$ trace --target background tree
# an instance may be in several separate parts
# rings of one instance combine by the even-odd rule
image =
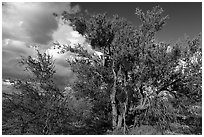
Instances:
[[[18,80],[15,82],[14,86],[19,92],[11,94],[3,93],[3,103],[2,107],[3,113],[2,111],[3,121],[2,119],[3,126],[2,131],[3,129],[3,134],[73,134],[73,130],[75,126],[73,125],[75,113],[74,114],[73,108],[71,108],[67,101],[69,98],[64,98],[64,93],[57,88],[53,81],[53,76],[55,72],[54,67],[54,63],[51,56],[46,54],[41,54],[38,50],[36,59],[30,56],[27,58],[22,59],[21,63],[25,66],[27,71],[31,72],[32,78],[26,81]]]

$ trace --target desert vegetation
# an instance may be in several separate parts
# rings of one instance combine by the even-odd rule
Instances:
[[[80,13],[72,14],[65,12],[61,15],[54,16],[61,16],[64,21],[70,21],[74,30],[86,38],[86,43],[91,45],[93,52],[88,51],[85,45],[79,44],[73,46],[68,44],[62,45],[57,42],[54,43],[55,47],[61,49],[61,53],[69,52],[73,54],[73,59],[67,58],[66,60],[74,74],[75,81],[67,83],[67,87],[63,90],[58,88],[53,79],[56,72],[53,57],[47,54],[37,51],[37,58],[31,57],[23,58],[20,63],[25,67],[32,77],[26,80],[16,80],[13,87],[21,92],[3,93],[2,110],[2,134],[19,134],[54,135],[119,135],[142,135],[193,134],[202,134],[202,69],[202,51],[201,34],[192,39],[186,37],[176,43],[155,42],[155,34],[162,29],[168,21],[168,16],[164,15],[164,11],[161,7],[157,6],[145,12],[137,8],[135,13],[141,22],[141,26],[135,26],[127,20],[116,15],[111,17],[107,13],[99,14]],[[100,56],[93,51],[101,52]]]

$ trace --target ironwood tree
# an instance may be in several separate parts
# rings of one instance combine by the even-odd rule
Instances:
[[[154,37],[157,31],[161,29],[165,23],[167,16],[163,17],[161,16],[163,11],[160,7],[156,7],[146,13],[144,13],[137,8],[136,13],[139,17],[142,23],[142,25],[138,28],[127,21],[127,20],[116,15],[111,18],[106,15],[108,14],[99,14],[91,16],[87,15],[82,15],[79,13],[76,15],[71,15],[65,12],[63,14],[63,19],[71,21],[73,28],[86,38],[87,42],[91,45],[93,49],[99,51],[103,53],[102,61],[100,59],[99,62],[103,62],[96,65],[89,66],[89,69],[91,72],[104,70],[109,75],[98,72],[101,78],[101,83],[107,85],[109,91],[106,91],[109,95],[110,104],[112,113],[112,128],[122,128],[122,122],[125,130],[126,126],[125,121],[126,114],[128,111],[128,105],[132,100],[128,99],[129,95],[132,99],[132,95],[126,88],[133,90],[135,88],[134,84],[135,78],[134,80],[130,74],[136,69],[133,67],[141,66],[140,63],[144,64],[144,58],[147,58],[153,60],[148,54],[147,50],[150,45],[154,44]],[[94,60],[95,57],[90,55],[80,54],[80,52],[88,52],[83,49],[78,47],[84,47],[79,45],[74,48],[68,46],[66,50],[72,51],[78,54],[78,56],[85,57],[89,60]],[[74,72],[78,73],[79,81],[82,81],[81,76],[85,74],[80,69],[76,69],[76,67],[72,67]],[[144,105],[143,101],[145,97],[142,90],[141,92],[141,104],[137,108],[143,109]],[[79,60],[74,63],[72,62],[69,64],[76,64],[79,66],[84,63],[86,67],[87,64],[81,58],[80,62]],[[89,77],[95,77],[94,73]],[[95,89],[94,89],[95,92],[100,92]],[[99,87],[102,85],[96,85]],[[118,93],[120,89],[121,93]],[[133,94],[136,91],[132,91]]]
[[[125,19],[118,16],[109,17],[106,13],[94,15],[79,13],[73,15],[66,12],[62,13],[62,17],[65,21],[69,20],[74,30],[77,31],[86,38],[86,42],[90,44],[93,49],[102,53],[101,58],[88,52],[84,46],[79,44],[74,47],[69,45],[65,45],[55,44],[63,48],[62,52],[70,51],[76,54],[76,61],[67,60],[78,79],[72,87],[75,90],[76,94],[80,94],[84,98],[88,98],[95,102],[96,100],[104,103],[104,107],[103,114],[107,115],[106,120],[110,123],[108,116],[111,116],[111,126],[113,130],[123,128],[123,134],[127,133],[128,126],[132,125],[144,124],[157,125],[161,130],[165,130],[169,129],[169,123],[175,123],[178,118],[175,114],[178,113],[178,109],[174,106],[181,106],[183,103],[172,103],[176,100],[181,100],[184,98],[191,100],[190,96],[183,92],[188,90],[191,93],[196,92],[198,98],[201,98],[200,85],[192,91],[185,83],[192,82],[196,85],[185,72],[192,67],[191,58],[195,56],[201,60],[201,52],[200,48],[201,42],[198,38],[189,41],[182,46],[178,46],[179,44],[172,45],[168,43],[159,43],[155,41],[155,34],[162,29],[169,16],[163,16],[163,9],[156,5],[150,12],[149,10],[145,13],[137,8],[136,13],[142,24],[138,27],[133,25]],[[195,74],[199,80],[197,82],[201,80],[199,75],[201,71],[200,62],[198,64]],[[181,67],[181,63],[184,60],[188,67]],[[111,110],[111,113],[110,113],[106,110]]]

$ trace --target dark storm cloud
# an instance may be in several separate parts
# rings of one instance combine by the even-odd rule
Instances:
[[[8,39],[3,41],[2,56],[2,70],[3,78],[11,77],[12,78],[20,78],[27,77],[27,73],[25,72],[23,67],[18,63],[20,61],[21,57],[26,57],[30,55],[32,55],[31,56],[35,54],[35,51],[32,49],[27,47],[26,43],[21,41],[13,40],[8,40]]]
[[[34,50],[28,47],[27,46],[25,42],[14,40],[10,40],[9,39],[5,40],[4,43],[4,44],[2,48],[3,49],[3,53],[6,52],[10,54],[10,57],[14,57],[23,56],[33,55],[34,51]],[[7,55],[3,54],[3,58]],[[6,44],[5,42],[6,41]]]
[[[53,41],[52,34],[53,32],[57,30],[58,26],[58,22],[54,16],[53,17],[53,13],[61,14],[64,11],[74,12],[79,11],[79,7],[77,6],[76,6],[72,8],[70,7],[70,3],[45,3],[47,2],[41,3],[32,3],[26,2],[28,3],[7,3],[5,4],[9,6],[4,6],[2,10],[3,16],[2,30],[3,34],[3,39],[13,39],[22,41],[27,42],[42,44],[48,44],[52,39]]]

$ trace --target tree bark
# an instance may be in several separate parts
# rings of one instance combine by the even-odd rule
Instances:
[[[122,127],[122,123],[123,119],[122,115],[118,115],[118,116],[117,129],[120,129]]]
[[[110,97],[111,101],[112,113],[112,126],[114,130],[117,126],[117,116],[118,118],[116,103],[116,99],[115,101],[116,95],[116,82],[117,78],[116,73],[114,69],[114,62],[113,60],[112,69],[112,70],[114,78],[113,86],[111,92]]]
[[[124,107],[123,118],[124,122],[123,127],[124,125],[123,131],[125,135],[126,133],[126,117],[128,102],[128,95],[126,87],[127,86],[126,79],[124,79],[125,93],[126,98],[124,103]]]

